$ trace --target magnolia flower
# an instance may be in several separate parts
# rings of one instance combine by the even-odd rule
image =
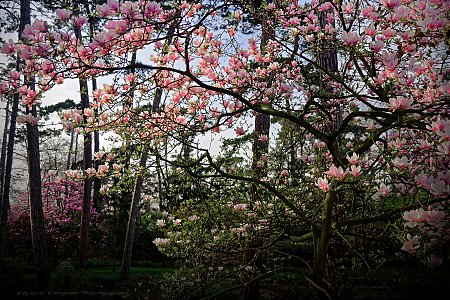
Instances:
[[[354,46],[358,44],[363,39],[358,33],[354,32],[345,32],[345,30],[342,34],[342,39],[344,43],[348,46]]]
[[[355,165],[357,164],[359,159],[359,155],[355,153],[353,153],[351,157],[347,155],[346,158],[349,162],[350,164]]]
[[[380,5],[384,6],[385,7],[390,9],[394,9],[396,7],[400,6],[402,4],[402,0],[380,0]]]
[[[99,165],[98,167],[97,176],[99,177],[103,177],[107,174],[104,174],[109,170],[109,166],[105,164],[103,165]]]
[[[165,226],[165,221],[163,219],[159,219],[156,221],[156,225],[161,228]]]
[[[395,111],[399,109],[404,110],[409,108],[413,102],[413,100],[402,96],[399,96],[395,98],[390,98],[389,101],[390,106],[390,110]]]
[[[103,185],[102,187],[101,185],[100,192],[102,194],[107,194],[109,191],[109,186],[107,185]]]
[[[64,9],[56,9],[55,12],[57,16],[60,20],[66,20],[70,18],[71,14],[68,10]]]
[[[241,127],[237,127],[235,130],[236,135],[240,136],[245,134],[245,130]]]
[[[115,156],[114,157],[114,153],[110,152],[107,154],[107,158],[109,162],[110,160],[110,162],[114,160]]]
[[[386,197],[392,190],[391,188],[383,183],[382,182],[377,190],[378,193],[384,197]]]
[[[73,19],[75,26],[80,27],[81,27],[85,24],[87,23],[88,19],[84,16],[76,16],[78,17],[74,17]]]
[[[353,165],[351,167],[351,173],[354,177],[358,177],[362,174],[361,171],[361,166],[357,166]]]
[[[198,215],[194,215],[188,218],[188,219],[193,222],[197,221],[200,217],[196,216]]]
[[[334,177],[340,180],[344,178],[345,176],[345,172],[342,167],[337,168],[334,164],[330,167],[329,171],[325,172],[325,174],[330,175],[328,176]]]
[[[181,221],[182,223],[181,219],[174,219],[173,221],[174,225],[181,225]]]
[[[86,169],[86,174],[88,177],[92,177],[95,176],[96,172],[95,168],[90,168]]]
[[[103,157],[105,153],[101,151],[97,152],[93,155],[95,156],[97,160],[102,160]]]
[[[166,246],[170,244],[170,239],[166,238],[157,238],[152,242],[158,247],[162,247]]]
[[[267,142],[268,140],[268,136],[266,135],[260,135],[259,140],[261,142]]]
[[[394,166],[401,170],[403,170],[410,165],[410,164],[407,157],[405,156],[404,156],[400,158],[398,157],[396,157],[393,161]]]
[[[233,206],[234,210],[238,211],[242,211],[246,209],[247,207],[247,205],[245,204],[239,203],[241,204],[237,204]]]
[[[325,192],[328,192],[330,188],[330,184],[329,184],[327,179],[325,178],[318,178],[317,182],[316,183],[316,184],[319,188]]]
[[[285,169],[283,170],[282,170],[280,174],[282,177],[286,177],[289,176],[289,171]]]
[[[407,234],[407,239],[404,243],[401,249],[411,254],[412,254],[420,247],[420,243],[419,241],[420,237],[419,236],[415,236],[413,237],[409,234]]]

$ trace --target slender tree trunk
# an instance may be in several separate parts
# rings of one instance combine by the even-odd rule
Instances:
[[[128,223],[122,260],[122,267],[121,272],[124,277],[129,277],[129,273],[130,269],[133,245],[135,233],[136,224],[136,220],[138,215],[138,205],[140,197],[143,181],[143,175],[140,171],[137,175],[133,194]],[[159,109],[162,96],[162,90],[158,88],[155,92],[154,99],[152,106],[152,113],[156,113]],[[145,169],[148,156],[148,153],[150,149],[148,145],[145,145],[142,150],[139,167],[142,171]],[[172,41],[172,37],[175,31],[176,26],[176,22],[173,22],[170,27],[167,34],[168,38],[165,45],[170,45]]]
[[[102,205],[101,201],[102,197],[100,193],[101,183],[101,179],[96,177],[94,180],[93,190],[94,200],[93,204],[96,211],[100,212],[102,207]],[[95,153],[100,151],[100,139],[99,132],[98,130],[94,130],[94,151]],[[97,81],[95,77],[93,77],[92,80],[92,89],[93,91],[97,89]],[[100,163],[97,159],[94,163],[94,166],[97,171]],[[94,114],[97,119],[99,112],[97,108],[94,109]]]
[[[75,136],[75,147],[73,155],[74,153],[71,169],[74,165],[76,170],[76,166],[78,157],[78,138],[79,134],[77,133]]]
[[[252,166],[253,176],[258,179],[260,179],[267,176],[267,169],[265,165],[263,168],[258,167],[258,162],[262,160],[264,154],[268,153],[269,147],[269,141],[261,141],[259,137],[264,136],[269,137],[270,131],[270,116],[265,114],[257,113],[255,117],[255,127],[252,148],[253,157],[252,158]],[[267,43],[274,33],[273,25],[271,23],[264,14],[261,18],[262,29],[260,49],[263,54],[266,51]],[[258,300],[260,297],[260,281],[254,281],[241,289],[240,300]],[[251,184],[251,191],[252,203],[267,201],[266,200],[267,195],[259,190],[259,185],[255,184]],[[243,262],[244,264],[248,264],[254,259],[256,252],[255,250],[249,250],[244,253]],[[258,239],[255,239],[250,242],[249,248],[257,249],[261,245],[262,241]],[[255,265],[259,264],[255,261]]]
[[[92,180],[85,176],[84,183],[83,198],[80,233],[79,258],[79,269],[86,269],[88,259],[89,229],[92,193]],[[83,141],[84,145],[83,149],[84,153],[83,158],[83,169],[85,170],[92,167],[92,145],[91,134],[85,130]],[[90,107],[89,101],[88,86],[86,79],[80,77],[79,82],[81,101],[81,111]],[[82,43],[81,27],[75,27],[75,34],[78,42]],[[76,15],[79,11],[78,2],[75,0],[74,9]],[[87,124],[87,117],[83,115],[84,123]]]
[[[74,131],[72,128],[71,133],[71,137],[70,142],[68,155],[67,160],[66,170],[70,170],[71,168],[71,162],[72,164],[71,157],[73,149],[74,139]]]
[[[3,190],[4,192],[4,182],[5,172],[6,158],[8,143],[8,131],[9,115],[10,117],[9,110],[10,101],[8,101],[5,110],[6,114],[5,119],[5,124],[2,143],[0,168],[0,195],[1,199],[0,206],[0,271],[2,270],[3,258],[6,253],[7,242],[6,235],[7,218],[8,216],[10,205],[9,201],[9,197],[4,197]]]
[[[10,202],[11,177],[14,151],[14,143],[16,132],[16,123],[18,112],[20,97],[19,93],[15,93],[13,96],[13,100],[10,118],[10,122],[8,140],[6,162],[5,166],[4,177],[0,178],[3,182],[3,188],[1,198],[1,203],[0,207],[1,211],[0,216],[0,267],[1,267],[4,253],[7,247],[6,235],[7,217],[9,212]],[[21,17],[19,25],[18,37],[21,41],[23,31],[26,24],[26,0],[21,0],[20,13]],[[15,69],[20,72],[20,59],[17,55]]]
[[[1,148],[0,167],[0,197],[3,193],[3,182],[5,170],[6,158],[7,149],[8,137],[8,126],[10,113],[9,112],[10,101],[8,100],[6,104],[5,111],[5,122]],[[0,208],[1,210],[1,205]]]

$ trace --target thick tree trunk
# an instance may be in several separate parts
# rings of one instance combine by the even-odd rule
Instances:
[[[37,124],[33,124],[27,123],[28,160],[29,180],[30,219],[31,227],[33,250],[38,282],[39,287],[44,288],[50,283],[50,275],[47,264],[47,253],[45,233],[45,228],[42,203],[41,182],[39,145],[38,128]],[[30,111],[27,107],[27,113],[31,113],[34,117],[37,117],[36,107],[34,105]]]
[[[38,285],[41,289],[47,287],[50,281],[50,275],[47,263],[47,249],[45,233],[45,227],[43,211],[41,185],[40,159],[39,144],[39,138],[38,125],[27,122],[26,126],[27,130],[27,141],[28,145],[27,149],[28,159],[29,187],[30,215],[30,219],[33,249]],[[31,13],[30,0],[21,0],[21,20],[26,24],[31,24]],[[26,107],[26,113],[31,113],[32,117],[37,117],[37,113],[36,106]],[[34,91],[34,79],[29,77],[30,87]]]
[[[337,194],[334,190],[330,190],[327,194],[324,201],[322,209],[322,215],[320,231],[318,235],[315,238],[314,244],[315,244],[314,262],[313,273],[315,283],[326,291],[329,292],[324,280],[326,276],[327,257],[327,253],[329,242],[331,237],[332,221],[332,215],[335,202],[336,202]],[[320,298],[328,298],[328,296],[322,293]]]

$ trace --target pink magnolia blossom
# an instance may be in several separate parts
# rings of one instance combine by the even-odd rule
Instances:
[[[342,167],[337,168],[334,164],[330,167],[329,171],[325,172],[325,174],[329,175],[329,176],[337,178],[338,180],[342,180],[345,176],[345,172]]]
[[[361,170],[361,166],[352,165],[351,168],[351,173],[354,177],[358,177],[362,174]]]
[[[357,164],[359,159],[359,155],[355,153],[353,153],[352,156],[347,155],[346,158],[349,162],[350,164],[355,165]]]
[[[152,242],[158,247],[164,247],[169,245],[171,241],[170,240],[169,238],[157,238]]]
[[[95,176],[96,172],[95,168],[90,168],[86,169],[86,174],[88,177],[92,177]]]
[[[234,210],[241,211],[245,210],[247,207],[247,205],[245,204],[239,203],[241,204],[237,204],[233,206]]]
[[[316,184],[320,189],[326,193],[327,192],[330,190],[330,184],[328,182],[327,178],[318,178],[317,182],[316,183]]]
[[[408,109],[411,105],[413,102],[413,100],[402,96],[401,96],[394,98],[390,98],[389,101],[390,106],[390,110],[395,111],[399,109],[402,110]]]
[[[417,209],[415,210],[408,211],[403,213],[403,219],[407,221],[409,221],[405,223],[405,226],[412,228],[416,226],[417,226],[418,223],[424,223],[426,219],[426,214],[424,210],[422,209]]]
[[[342,34],[342,39],[344,43],[348,46],[355,46],[362,41],[363,38],[357,33],[355,32],[345,32],[345,30]]]
[[[380,0],[380,5],[381,5],[389,9],[393,9],[401,5],[402,4],[402,0]]]
[[[383,183],[382,182],[377,190],[378,193],[384,197],[386,197],[392,190],[391,188]]]
[[[107,171],[108,173],[109,167],[109,166],[105,164],[101,165],[99,165],[98,168],[97,175],[98,177],[102,177],[106,176]]]
[[[398,157],[396,157],[393,161],[394,166],[401,170],[403,170],[409,166],[410,164],[407,157],[405,156],[404,156],[400,158]]]
[[[75,26],[80,27],[81,27],[87,23],[88,19],[84,16],[75,16],[77,17],[73,17],[73,21],[75,25]]]
[[[65,20],[70,19],[71,14],[68,10],[64,9],[56,9],[55,12],[57,16],[60,20]]]
[[[165,226],[166,224],[165,225],[165,220],[161,219],[159,219],[156,221],[156,225],[161,228]]]
[[[97,160],[102,160],[103,156],[104,158],[105,153],[103,151],[99,151],[98,153],[97,151],[94,155]]]
[[[412,254],[420,247],[420,243],[419,241],[420,237],[418,236],[416,236],[412,237],[408,232],[407,237],[407,238],[402,247],[401,250],[403,250],[411,254]]]
[[[259,137],[259,141],[262,142],[267,142],[269,138],[268,137],[267,135],[262,135]]]
[[[383,49],[385,47],[385,43],[382,41],[376,40],[378,41],[375,41],[371,42],[370,47],[370,49],[374,51],[376,53],[380,52],[382,48]]]
[[[237,127],[235,130],[236,135],[240,136],[245,134],[245,130],[241,127]]]
[[[100,193],[103,194],[107,194],[109,191],[109,186],[107,185],[102,185],[100,189]]]
[[[282,177],[288,177],[289,175],[289,171],[287,169],[283,169],[280,174]]]

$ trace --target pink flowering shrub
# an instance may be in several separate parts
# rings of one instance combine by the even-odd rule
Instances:
[[[81,217],[83,190],[83,182],[57,178],[47,178],[42,184],[42,193],[43,207],[49,256],[53,258],[73,256],[78,248]],[[12,204],[10,213],[8,217],[8,233],[11,246],[15,249],[13,253],[31,254],[32,249],[31,244],[31,235],[28,196],[27,191],[18,197],[16,201]],[[91,234],[95,236],[99,234],[98,221],[98,213],[93,207],[91,210]],[[96,247],[96,239],[92,239],[92,248]]]

